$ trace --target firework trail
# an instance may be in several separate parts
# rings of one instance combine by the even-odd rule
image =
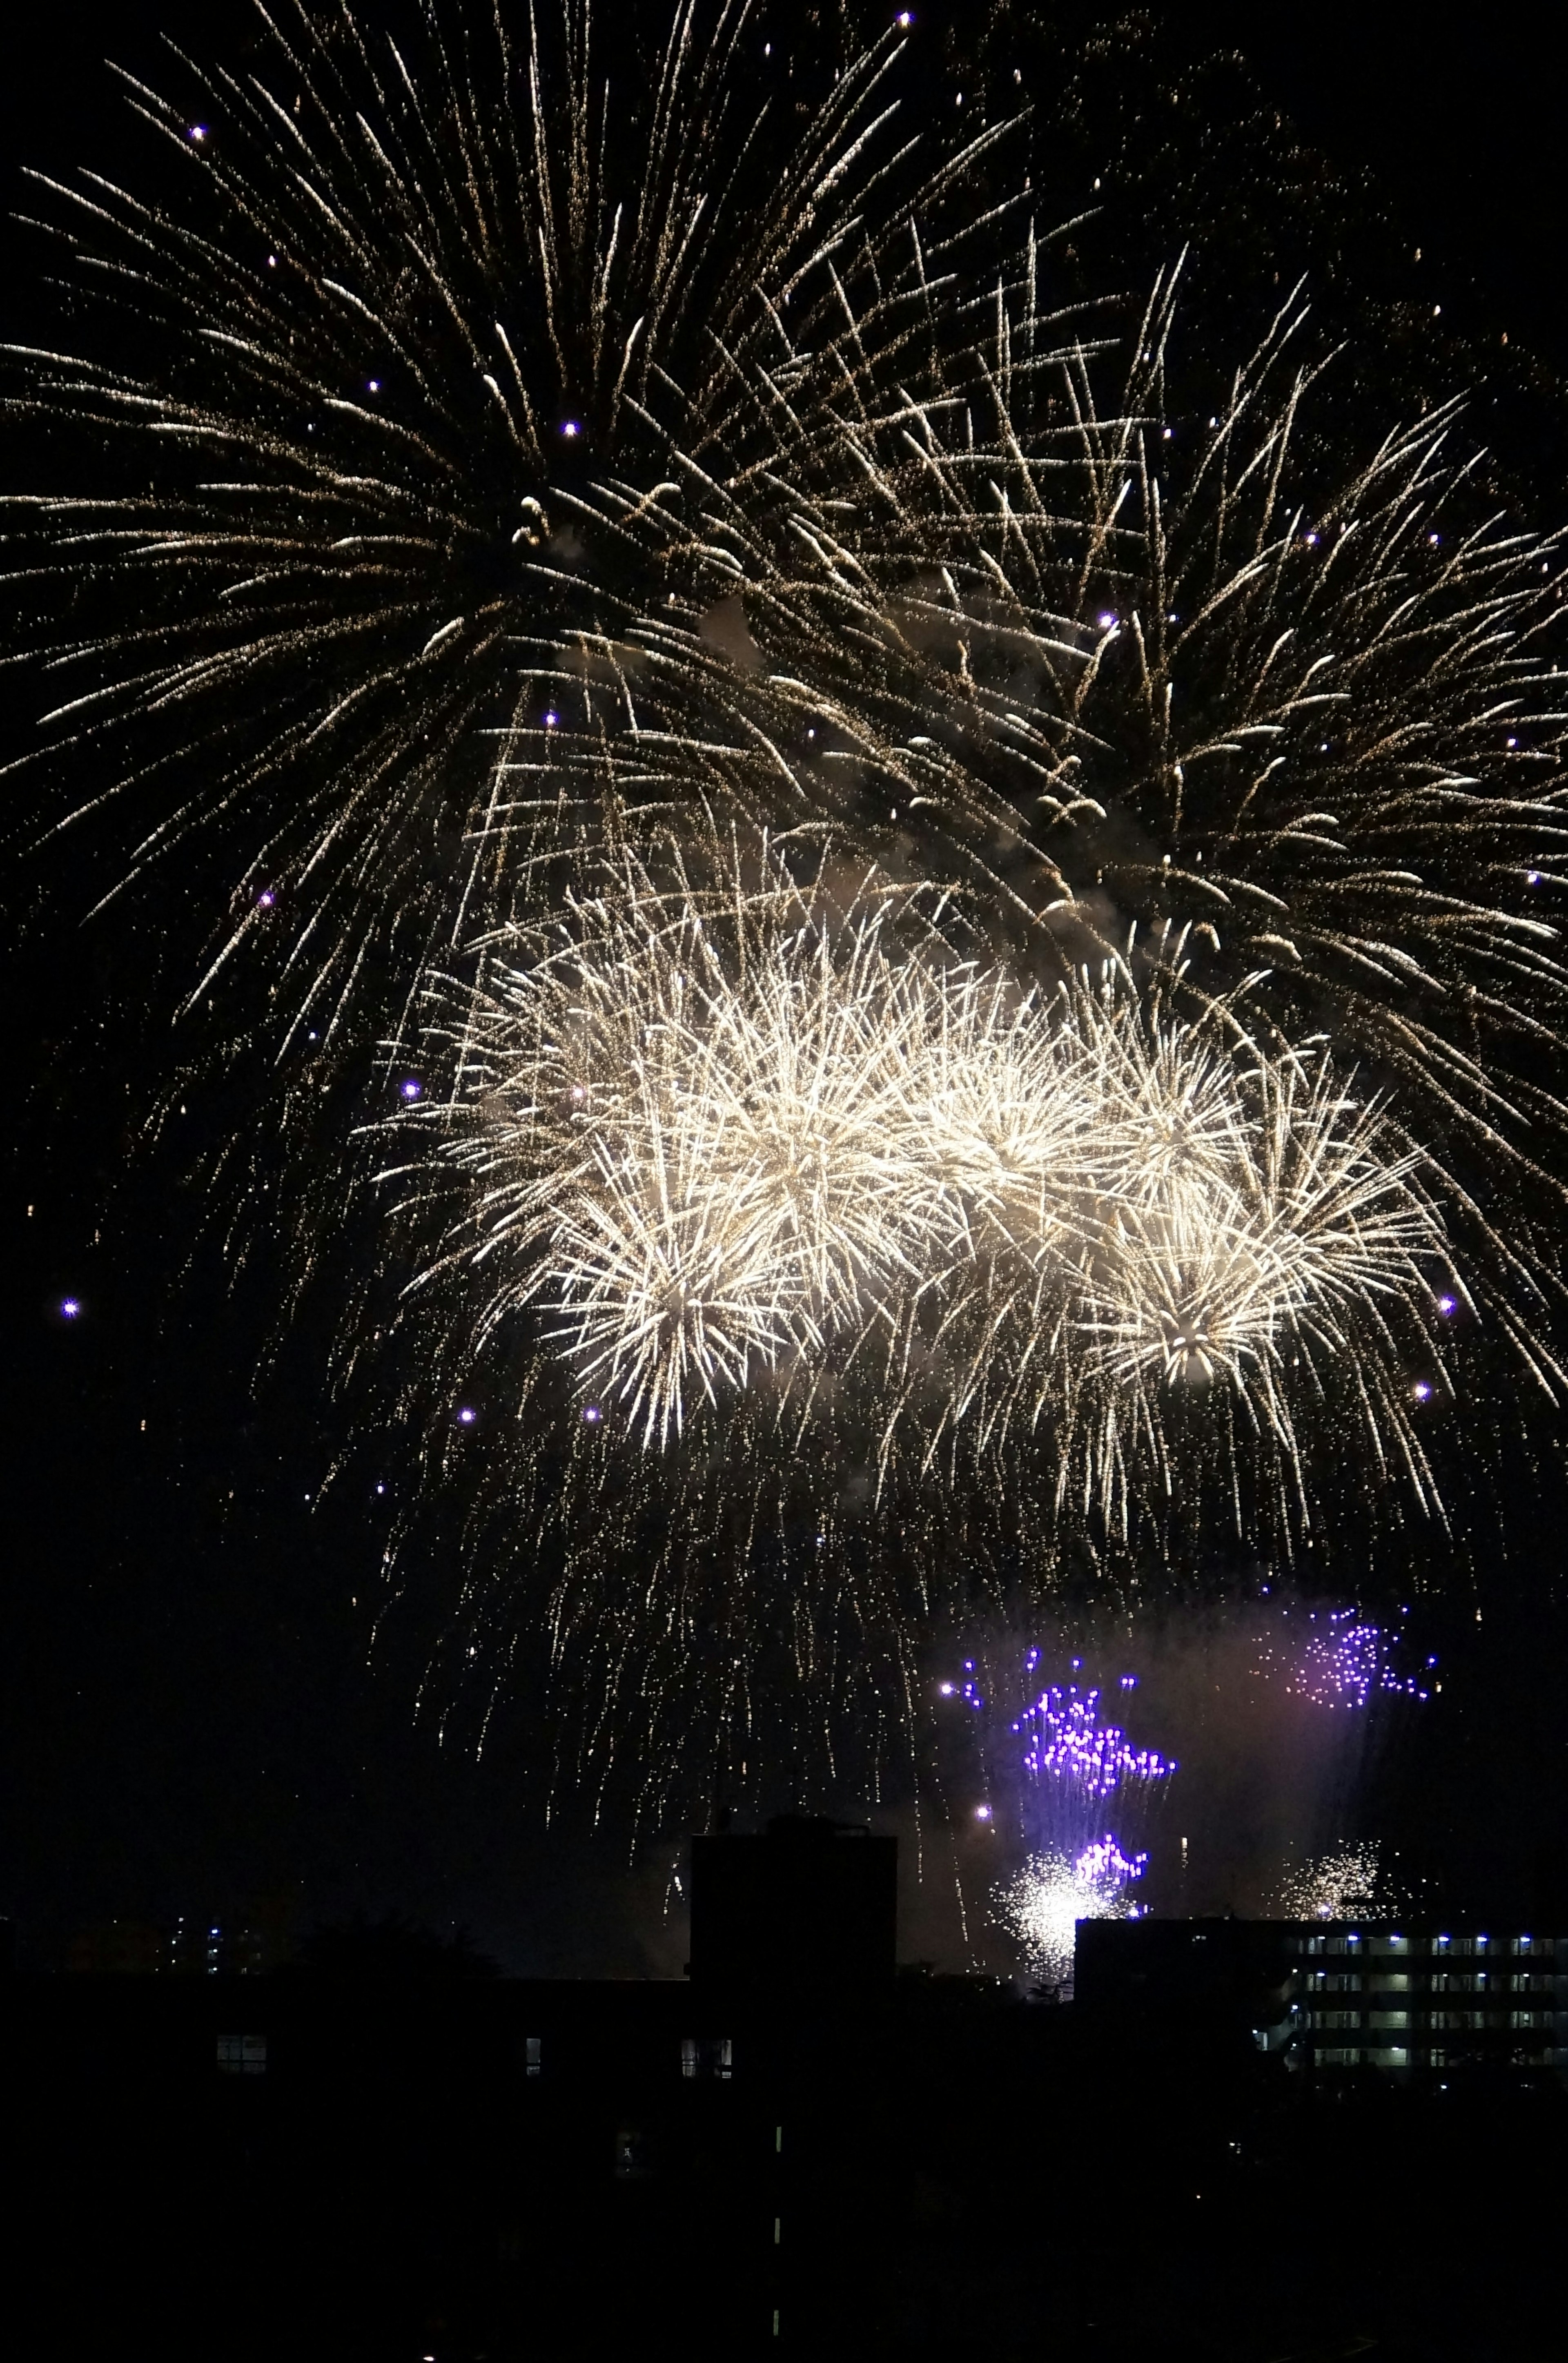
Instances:
[[[773,105],[760,17],[723,1],[617,29],[613,73],[585,6],[507,26],[453,0],[398,48],[341,8],[261,16],[259,66],[127,93],[172,169],[161,196],[83,175],[39,195],[78,310],[53,345],[11,353],[6,415],[44,439],[53,488],[11,496],[6,560],[41,722],[11,773],[33,826],[107,813],[105,891],[132,899],[171,865],[206,943],[181,996],[191,1071],[265,1068],[220,1204],[280,1122],[317,1238],[357,1200],[358,1143],[397,1171],[379,1270],[349,1287],[339,1367],[463,1526],[469,1653],[506,1673],[525,1631],[593,1661],[599,1752],[633,1722],[668,1753],[685,1666],[729,1752],[755,1751],[762,1670],[887,1729],[908,1718],[917,1638],[962,1584],[1050,1583],[1064,1543],[1163,1565],[1213,1528],[1291,1538],[1395,1492],[1439,1507],[1423,1422],[1456,1388],[1440,1324],[1496,1336],[1552,1395],[1565,978],[1552,917],[1564,832],[1562,549],[1491,504],[1452,405],[1377,437],[1342,427],[1298,296],[1221,380],[1183,356],[1174,271],[1143,307],[1065,307],[1005,120],[967,139],[909,124],[899,28],[808,98]],[[411,1066],[419,1092],[392,1148],[373,1117]]]

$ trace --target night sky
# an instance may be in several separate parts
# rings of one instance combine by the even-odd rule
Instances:
[[[318,1512],[314,1500],[334,1441],[306,1328],[258,1386],[282,1281],[259,1265],[232,1293],[209,1249],[186,1259],[191,1229],[171,1164],[127,1153],[153,1050],[139,1016],[149,982],[110,922],[83,926],[69,858],[11,868],[6,937],[13,1048],[4,1163],[6,1557],[0,1651],[0,1908],[17,1920],[24,1960],[50,1967],[72,1929],[107,1919],[268,1914],[297,1925],[396,1909],[442,1929],[460,1924],[514,1971],[678,1973],[684,1929],[664,1911],[679,1833],[635,1847],[624,1826],[592,1834],[567,1799],[558,1826],[546,1828],[539,1736],[523,1714],[499,1715],[479,1759],[467,1724],[442,1738],[438,1701],[415,1716],[414,1693],[434,1628],[411,1608],[370,1659],[369,1618],[387,1501],[358,1475]],[[1176,11],[1190,42],[1242,40],[1263,93],[1363,194],[1374,270],[1406,253],[1462,357],[1509,355],[1501,416],[1521,465],[1568,510],[1559,383],[1568,371],[1558,76],[1507,17],[1438,21],[1427,8],[1277,8],[1260,35],[1249,7]],[[1423,1636],[1444,1660],[1443,1696],[1399,1724],[1364,1815],[1456,1907],[1541,1915],[1568,1908],[1562,1798],[1568,1769],[1568,1642],[1551,1595],[1562,1554],[1565,1494],[1523,1464],[1505,1480],[1518,1510],[1485,1585],[1483,1623],[1466,1582],[1424,1615]],[[23,201],[19,165],[115,164],[127,151],[120,103],[98,61],[106,51],[155,80],[159,29],[207,53],[237,54],[247,11],[134,0],[111,10],[62,0],[6,31],[0,139],[7,207]],[[7,225],[0,284],[6,338],[34,336],[44,318],[29,239]],[[905,1949],[941,1953],[957,1945],[944,1894],[911,1902]],[[25,744],[27,714],[0,688],[5,752]]]

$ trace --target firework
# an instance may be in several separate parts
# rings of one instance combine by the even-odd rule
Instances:
[[[1169,1776],[1176,1768],[1153,1750],[1132,1748],[1121,1727],[1099,1721],[1099,1691],[1050,1685],[1012,1727],[1027,1734],[1029,1744],[1022,1759],[1025,1771],[1036,1781],[1051,1781],[1096,1804],[1126,1785],[1140,1788]]]
[[[1425,1700],[1429,1692],[1419,1677],[1400,1675],[1391,1659],[1391,1636],[1375,1624],[1365,1621],[1348,1609],[1309,1617],[1315,1628],[1308,1639],[1294,1682],[1302,1696],[1333,1708],[1364,1709],[1376,1695],[1398,1695]]]
[[[1076,1922],[1086,1917],[1137,1916],[1130,1891],[1147,1870],[1147,1853],[1128,1851],[1123,1835],[1105,1829],[1106,1808],[1114,1798],[1119,1817],[1141,1815],[1177,1767],[1154,1749],[1135,1747],[1121,1726],[1102,1718],[1099,1690],[1053,1682],[1038,1690],[1008,1726],[1012,1745],[989,1765],[986,1777],[998,1800],[981,1809],[988,1823],[1004,1838],[1021,1839],[1025,1858],[1019,1870],[997,1884],[992,1899],[995,1916],[1014,1939],[1028,1968],[1044,1983],[1060,1989],[1071,1979]],[[971,1712],[983,1717],[988,1703],[973,1659],[965,1661],[962,1680],[939,1685],[943,1695],[960,1697]],[[1040,1651],[1031,1648],[1023,1659],[1023,1675],[1032,1681],[1039,1671]]]
[[[1354,1916],[1387,1916],[1408,1901],[1388,1882],[1384,1873],[1379,1847],[1375,1842],[1337,1847],[1293,1869],[1282,1882],[1273,1900],[1273,1909],[1283,1916],[1300,1919],[1318,1918],[1335,1920]]]
[[[1144,1873],[1146,1855],[1125,1856],[1114,1836],[1108,1835],[1074,1856],[1038,1854],[998,1892],[998,1914],[1017,1942],[1031,1971],[1044,1984],[1062,1990],[1071,1980],[1077,1922],[1084,1919],[1138,1916],[1129,1890]]]
[[[247,1143],[282,1128],[318,1236],[355,1198],[367,1140],[395,1211],[348,1287],[337,1368],[464,1531],[468,1625],[510,1670],[521,1632],[597,1667],[591,1756],[635,1693],[646,1747],[701,1664],[725,1751],[756,1747],[761,1665],[883,1725],[907,1716],[918,1637],[958,1592],[1053,1581],[1065,1547],[1151,1570],[1201,1551],[1216,1527],[1291,1550],[1330,1505],[1441,1507],[1425,1425],[1457,1388],[1444,1329],[1497,1336],[1551,1395],[1567,980],[1551,916],[1563,838],[1562,547],[1500,514],[1450,405],[1378,437],[1334,403],[1296,295],[1222,379],[1184,357],[1173,272],[1145,307],[1065,307],[1005,121],[967,140],[898,116],[900,31],[786,109],[769,104],[757,18],[720,0],[618,31],[614,74],[576,0],[517,31],[449,0],[402,50],[341,11],[263,16],[257,71],[129,96],[179,172],[157,200],[89,179],[43,194],[80,312],[50,349],[13,353],[7,414],[81,472],[10,502],[9,564],[44,716],[20,772],[79,782],[62,814],[124,812],[104,883],[118,893],[169,861],[205,946],[181,994],[195,1057],[265,1069]]]
[[[886,1484],[899,1455],[928,1468],[937,1449],[995,1464],[1053,1437],[1063,1504],[1098,1506],[1108,1528],[1125,1530],[1131,1501],[1154,1499],[1181,1454],[1181,1396],[1213,1385],[1226,1399],[1215,1426],[1251,1427],[1275,1452],[1282,1521],[1308,1514],[1295,1409],[1351,1385],[1380,1450],[1426,1484],[1408,1372],[1411,1353],[1435,1358],[1447,1268],[1441,1228],[1417,1181],[1418,1161],[1372,1107],[1350,1098],[1321,1055],[1280,1068],[1184,1020],[1148,1015],[1123,978],[1039,994],[952,954],[927,917],[922,943],[898,940],[913,904],[897,896],[841,922],[778,868],[723,900],[657,893],[637,871],[520,959],[507,940],[491,945],[482,985],[434,1024],[429,1059],[457,1078],[447,1097],[403,1102],[385,1130],[424,1152],[394,1170],[407,1215],[435,1223],[410,1298],[449,1304],[455,1385],[494,1336],[531,1311],[536,1350],[555,1354],[641,1443],[669,1446],[696,1410],[716,1415],[749,1390],[796,1436],[809,1433],[823,1388],[853,1392]]]
[[[39,742],[13,770],[82,782],[80,809],[44,806],[42,823],[120,811],[105,887],[117,894],[171,861],[206,938],[182,997],[192,1050],[228,1063],[257,1041],[295,1119],[320,1134],[324,1081],[362,1073],[400,1024],[429,965],[452,960],[476,931],[551,899],[550,860],[646,797],[699,818],[732,733],[721,690],[756,660],[738,594],[737,542],[756,560],[797,525],[780,467],[831,509],[858,476],[834,408],[859,373],[921,363],[933,255],[908,236],[911,206],[934,236],[994,131],[914,158],[890,82],[905,38],[895,27],[803,109],[782,105],[753,10],[727,0],[617,16],[609,39],[581,0],[517,20],[450,0],[400,45],[341,8],[258,10],[253,66],[204,75],[175,52],[167,94],[125,78],[161,193],[34,176],[53,268],[77,290],[70,323],[48,349],[11,349],[6,407],[15,428],[42,426],[53,487],[10,495],[6,559],[21,617],[10,653],[39,682]],[[778,755],[777,794],[796,801],[789,749]]]

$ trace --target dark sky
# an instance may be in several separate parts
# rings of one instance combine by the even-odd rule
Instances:
[[[112,949],[61,917],[31,932],[10,987],[17,1039],[0,1188],[5,1254],[6,1572],[0,1603],[0,1909],[17,1915],[27,1958],[47,1963],[71,1928],[113,1915],[229,1914],[272,1896],[308,1919],[395,1906],[441,1926],[461,1921],[516,1969],[679,1969],[682,1930],[661,1916],[674,1840],[632,1856],[626,1834],[545,1829],[535,1782],[536,1734],[502,1715],[483,1758],[411,1711],[420,1657],[414,1633],[368,1668],[366,1614],[378,1553],[378,1509],[367,1492],[315,1514],[322,1435],[302,1373],[257,1397],[249,1382],[268,1306],[221,1295],[211,1271],[173,1272],[158,1181],[123,1181],[123,1128],[139,1086],[114,1020],[124,990]],[[1371,169],[1394,224],[1423,255],[1433,293],[1480,341],[1507,331],[1553,372],[1568,373],[1558,72],[1516,15],[1341,6],[1264,11],[1216,6],[1179,12],[1185,39],[1239,42],[1270,99],[1345,172]],[[1385,1812],[1479,1908],[1530,1908],[1557,1890],[1568,1653],[1539,1590],[1556,1556],[1553,1534],[1525,1545],[1529,1607],[1473,1632],[1468,1606],[1432,1621],[1452,1669],[1442,1708],[1386,1769]],[[114,157],[120,140],[104,52],[152,71],[160,27],[204,49],[238,41],[244,8],[128,0],[112,9],[61,0],[8,19],[0,86],[0,166],[8,204],[22,193],[16,168]],[[17,240],[7,235],[0,297],[7,336],[33,316]],[[911,1950],[948,1943],[944,1903],[911,1920]],[[101,1066],[83,1048],[79,1021],[96,997],[106,1014]],[[84,1306],[73,1324],[55,1309],[69,1292]],[[37,921],[30,882],[12,915]],[[0,705],[7,752],[18,722]]]

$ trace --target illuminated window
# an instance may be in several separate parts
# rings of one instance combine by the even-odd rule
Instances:
[[[267,2068],[267,2037],[263,2035],[219,2035],[216,2039],[216,2065],[221,2073],[258,2078],[265,2074]]]
[[[622,2125],[615,2132],[613,2148],[613,2172],[616,2180],[647,2180],[651,2172],[646,2133],[640,2125]]]
[[[689,2080],[730,2080],[733,2070],[733,2038],[704,2038],[686,2037],[681,2040],[680,2051],[682,2077]]]
[[[542,2037],[532,2036],[525,2038],[525,2072],[528,2078],[538,2078],[542,2072]]]

